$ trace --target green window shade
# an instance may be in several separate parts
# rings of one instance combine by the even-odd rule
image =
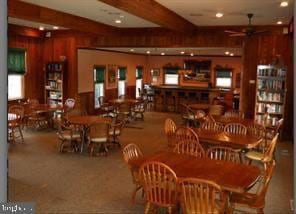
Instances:
[[[143,77],[143,68],[142,67],[138,67],[137,70],[137,79],[142,79]]]
[[[7,63],[8,70],[8,74],[17,74],[24,75],[26,71],[25,62],[25,56],[26,50],[24,49],[9,48],[8,50]]]
[[[126,80],[126,68],[119,68],[119,80]]]
[[[231,73],[233,72],[229,71],[226,71],[222,70],[224,71],[221,70],[220,71],[216,71],[216,77],[223,78],[230,78],[231,77]]]
[[[96,67],[95,70],[95,82],[98,83],[102,83],[104,82],[104,78],[105,68],[101,67]]]
[[[178,69],[169,68],[165,70],[165,73],[168,74],[178,74]]]

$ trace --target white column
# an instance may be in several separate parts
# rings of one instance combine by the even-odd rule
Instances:
[[[0,202],[7,202],[7,0],[0,0]]]

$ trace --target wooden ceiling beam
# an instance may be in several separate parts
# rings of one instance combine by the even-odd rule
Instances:
[[[97,35],[110,35],[116,33],[117,28],[104,24],[100,23],[81,17],[62,12],[44,7],[39,6],[17,0],[8,0],[8,16],[10,17],[22,19],[36,22],[58,26],[80,31],[85,32],[91,33]]]
[[[195,30],[196,26],[176,13],[172,11],[160,4],[154,0],[97,0],[109,5],[125,11],[129,13],[161,26],[175,31],[188,32]]]

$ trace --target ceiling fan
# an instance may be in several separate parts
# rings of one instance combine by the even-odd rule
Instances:
[[[249,23],[247,27],[241,31],[237,31],[225,30],[226,33],[230,33],[230,35],[228,36],[234,37],[241,36],[245,36],[249,37],[255,34],[258,34],[268,32],[267,30],[260,30],[256,31],[254,27],[252,25],[252,21],[253,15],[252,13],[248,13],[247,16],[249,20]]]

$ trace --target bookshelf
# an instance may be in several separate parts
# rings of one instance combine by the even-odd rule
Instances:
[[[270,65],[258,65],[257,70],[256,98],[255,115],[255,120],[259,123],[264,123],[265,125],[274,126],[278,120],[284,117],[284,113],[286,93],[286,75],[287,71],[286,68]]]
[[[45,71],[45,99],[47,104],[63,104],[64,94],[64,87],[65,89],[64,79],[66,72],[66,63],[64,62],[49,62],[46,64]]]

